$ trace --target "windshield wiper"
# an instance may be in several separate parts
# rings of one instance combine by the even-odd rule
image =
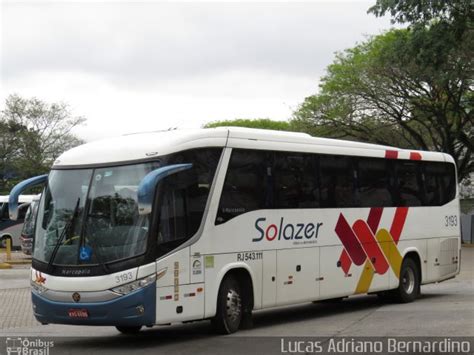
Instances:
[[[51,257],[48,263],[47,268],[48,272],[50,272],[55,258],[60,246],[61,246],[62,242],[62,241],[71,228],[77,216],[77,214],[79,207],[80,202],[80,198],[78,198],[74,209],[71,217],[64,227],[58,239],[52,252]],[[57,233],[57,228],[56,231]]]

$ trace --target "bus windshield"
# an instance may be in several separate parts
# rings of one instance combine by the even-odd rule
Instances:
[[[186,151],[160,157],[157,161],[139,164],[93,169],[52,170],[48,177],[48,183],[39,205],[34,243],[33,259],[45,263],[61,266],[101,265],[144,255],[148,249],[153,249],[148,235],[151,227],[151,216],[156,217],[156,238],[152,240],[156,247],[156,256],[160,257],[183,243],[194,235],[198,230],[202,220],[212,181],[220,157],[221,149],[215,148],[207,148]],[[138,208],[137,190],[142,179],[150,172],[161,166],[180,163],[193,163],[193,168],[164,181],[160,186],[158,195],[159,205],[150,215],[140,215]]]
[[[123,259],[142,254],[146,251],[147,234],[149,226],[149,216],[138,215],[137,194],[137,187],[143,177],[149,172],[159,167],[159,162],[98,169],[64,170],[53,170],[49,175],[47,187],[39,207],[34,250],[34,258],[40,261],[49,262],[55,248],[54,265],[76,265],[104,263]]]

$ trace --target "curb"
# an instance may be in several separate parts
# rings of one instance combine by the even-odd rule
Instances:
[[[0,269],[10,269],[13,267],[8,263],[0,263]]]
[[[27,260],[11,260],[7,262],[7,264],[14,265],[24,265],[31,264],[31,259]]]
[[[474,244],[470,243],[464,243],[460,245],[462,246],[460,247],[473,248],[474,248]]]

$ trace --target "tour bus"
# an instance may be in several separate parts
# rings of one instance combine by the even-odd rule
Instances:
[[[32,249],[33,240],[35,229],[37,210],[40,198],[40,195],[36,195],[33,199],[28,208],[26,212],[20,238],[21,249],[23,253],[27,255],[31,255]]]
[[[12,218],[17,214],[15,197],[28,186],[46,183],[39,205],[33,251],[31,276],[33,311],[38,322],[80,325],[110,325],[125,333],[138,332],[141,327],[210,319],[219,333],[230,333],[251,325],[252,311],[280,306],[329,299],[340,299],[357,294],[375,294],[402,302],[412,302],[420,293],[420,285],[447,280],[459,273],[460,261],[459,207],[456,168],[452,157],[444,153],[406,150],[371,144],[311,137],[307,134],[231,127],[193,130],[177,130],[136,134],[89,143],[67,151],[56,160],[49,174],[22,182],[11,191],[10,206]]]
[[[21,233],[23,226],[24,219],[29,206],[35,195],[22,195],[18,197],[18,201],[21,205],[19,207],[19,212],[17,220],[11,220],[9,217],[9,211],[8,202],[9,196],[0,196],[0,248],[6,248],[7,240],[11,240],[11,246],[14,248],[20,247],[20,239]]]

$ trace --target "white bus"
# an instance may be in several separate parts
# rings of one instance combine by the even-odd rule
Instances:
[[[34,314],[39,322],[82,325],[110,325],[125,333],[139,331],[140,327],[210,319],[219,333],[231,333],[250,325],[252,311],[285,305],[345,297],[356,294],[375,293],[409,303],[420,294],[420,285],[447,280],[459,273],[460,253],[459,207],[455,165],[451,156],[442,153],[405,150],[377,145],[311,137],[306,134],[237,128],[192,129],[130,135],[86,144],[64,153],[54,164],[48,177],[38,178],[35,183],[48,180],[39,205],[34,244],[31,279]],[[23,188],[15,188],[11,195],[17,195]]]
[[[16,248],[20,247],[21,243],[20,241],[23,224],[25,216],[30,204],[35,197],[35,195],[20,195],[18,198],[18,202],[20,205],[18,208],[18,215],[16,220],[10,220],[8,210],[9,210],[8,203],[9,195],[5,196],[0,196],[0,248],[7,248],[7,240],[10,240],[11,244],[11,247]]]

